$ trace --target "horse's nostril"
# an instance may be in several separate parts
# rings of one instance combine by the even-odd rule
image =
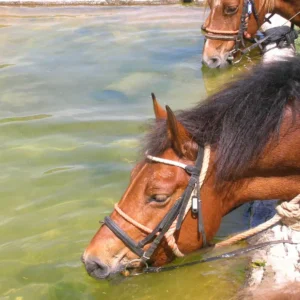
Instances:
[[[211,68],[216,68],[220,66],[221,64],[221,58],[217,56],[213,57],[211,57],[208,62],[208,66]]]
[[[223,58],[219,56],[214,56],[210,57],[203,57],[203,63],[209,67],[210,68],[217,68],[222,67],[228,64],[227,57],[227,56]]]
[[[106,278],[110,274],[110,270],[109,266],[99,260],[98,258],[94,257],[89,257],[85,259],[84,263],[87,271],[90,276],[100,279],[102,279]]]

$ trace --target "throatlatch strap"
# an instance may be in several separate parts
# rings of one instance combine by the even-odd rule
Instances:
[[[238,49],[240,44],[244,47],[245,47],[244,34],[244,33],[247,28],[245,28],[246,20],[246,16],[248,9],[248,0],[244,0],[243,10],[241,18],[241,22],[237,38],[235,48]]]
[[[204,228],[202,210],[202,202],[200,196],[200,188],[201,190],[200,183],[200,178],[199,180],[200,174],[197,179],[198,179],[196,187],[196,191],[198,200],[198,232],[201,233],[202,237],[202,241],[204,248],[207,244],[206,237],[206,234]],[[204,148],[200,147],[199,150],[197,159],[195,165],[199,170],[202,170],[204,159]]]
[[[206,235],[204,228],[203,222],[202,209],[202,202],[200,198],[198,198],[198,232],[201,233],[202,237],[202,241],[204,248],[207,244]]]
[[[252,6],[252,12],[257,23],[259,29],[260,26],[259,17],[255,4],[255,1],[253,0],[249,0]]]
[[[186,193],[185,193],[183,202],[178,218],[176,226],[176,230],[179,230],[182,224],[183,220],[185,216],[185,210],[187,205],[190,200],[192,193],[197,185],[198,188],[199,184],[199,180],[200,172],[202,168],[203,159],[204,155],[204,148],[203,148],[199,146],[197,157],[195,163],[195,165],[187,165],[185,169],[191,176],[188,185],[186,189]],[[196,191],[199,200],[200,194],[199,196],[199,191]]]
[[[195,187],[195,185],[197,181],[197,179],[193,177],[191,177],[189,181],[188,185],[185,191],[184,197],[182,201],[182,204],[180,209],[176,226],[176,230],[179,230],[181,227],[183,220],[185,216],[185,211],[189,201],[192,193]]]

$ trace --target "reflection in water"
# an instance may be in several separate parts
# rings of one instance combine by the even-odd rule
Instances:
[[[0,69],[8,67],[13,66],[13,64],[1,64],[0,67]]]
[[[225,87],[229,83],[238,79],[242,75],[251,70],[251,68],[259,62],[261,58],[261,54],[258,49],[255,49],[250,53],[242,57],[241,61],[237,64],[228,67],[223,69],[210,69],[204,65],[202,68],[203,74],[203,78],[207,94],[210,95],[221,89],[219,88]]]
[[[26,121],[37,120],[45,118],[51,117],[51,115],[44,114],[40,114],[40,115],[27,116],[23,117],[16,117],[6,118],[0,119],[0,125],[1,123],[18,122],[22,122]]]
[[[222,69],[210,69],[204,65],[202,68],[203,73],[202,73],[206,91],[208,95],[210,95],[216,92],[221,88],[226,86],[230,82],[236,80],[241,76],[247,72],[253,67],[260,62],[262,55],[259,48],[255,48],[249,53],[243,56],[241,60],[238,64]],[[296,42],[296,49],[299,54],[300,51],[300,44],[299,39]]]
[[[0,49],[1,54],[0,83],[0,169],[0,229],[0,293],[6,299],[163,299],[229,299],[241,284],[244,276],[244,259],[211,263],[195,267],[162,274],[154,274],[127,279],[120,284],[112,286],[107,282],[99,282],[88,277],[80,261],[80,256],[98,227],[97,222],[110,212],[127,185],[130,171],[136,159],[137,148],[144,130],[143,123],[153,116],[150,93],[155,91],[162,104],[169,104],[174,110],[189,107],[206,97],[205,85],[209,92],[232,77],[236,69],[232,68],[217,74],[205,71],[203,80],[201,68],[201,52],[204,40],[199,27],[203,21],[203,11],[200,7],[169,7],[100,8],[96,7],[64,8],[1,8]],[[240,212],[235,211],[235,217],[227,217],[219,234],[223,236],[244,226]],[[182,261],[201,257],[201,252],[183,259]]]

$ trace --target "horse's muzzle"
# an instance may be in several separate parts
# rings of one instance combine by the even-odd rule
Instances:
[[[83,258],[83,262],[87,271],[89,275],[97,279],[104,279],[108,278],[111,272],[111,270],[109,266],[104,263],[99,259],[95,257],[88,257],[84,259]]]
[[[222,68],[227,66],[231,63],[230,62],[228,59],[229,54],[226,54],[221,57],[222,56],[216,55],[211,57],[203,56],[202,63],[208,67],[211,68]]]

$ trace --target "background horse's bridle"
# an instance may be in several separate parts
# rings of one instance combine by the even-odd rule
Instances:
[[[151,257],[164,237],[171,229],[173,233],[177,230],[180,230],[183,221],[190,208],[192,209],[192,213],[198,218],[198,231],[202,237],[203,245],[206,246],[206,235],[204,230],[200,196],[200,189],[205,177],[208,166],[209,156],[209,149],[208,145],[205,149],[199,146],[197,157],[194,165],[187,165],[174,161],[151,156],[147,154],[147,159],[156,162],[175,166],[183,168],[187,173],[191,175],[187,186],[181,197],[177,200],[173,206],[158,225],[152,230],[140,224],[131,218],[116,205],[116,210],[123,218],[143,231],[149,233],[145,238],[137,243],[109,217],[105,217],[104,223],[127,247],[139,257],[142,262],[146,263]],[[143,247],[151,242],[151,243],[148,249],[144,251]],[[204,169],[203,166],[203,160],[204,162]],[[177,253],[172,249],[175,254]]]

